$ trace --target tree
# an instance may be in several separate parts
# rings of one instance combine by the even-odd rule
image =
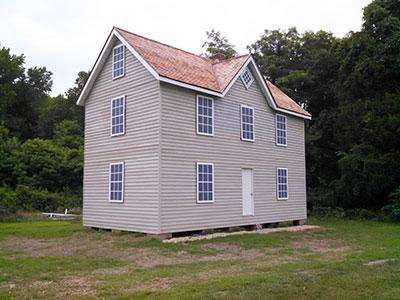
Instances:
[[[205,48],[206,52],[203,54],[207,57],[212,57],[217,54],[223,54],[226,60],[227,59],[231,58],[237,55],[237,53],[235,49],[234,48],[235,46],[229,43],[228,39],[224,36],[222,36],[220,32],[213,29],[210,30],[212,31],[206,31],[207,39],[203,44],[201,48]]]
[[[337,154],[337,147],[334,137],[335,133],[333,124],[334,124],[338,100],[335,93],[335,85],[338,75],[337,71],[340,63],[337,53],[337,49],[340,41],[330,33],[324,31],[299,33],[296,28],[292,27],[287,30],[266,30],[259,40],[248,47],[252,53],[264,76],[280,87],[285,92],[308,110],[313,116],[313,120],[307,124],[306,138],[307,162],[307,181],[308,187],[314,188],[330,182],[338,177]]]
[[[42,138],[47,139],[52,137],[56,126],[64,120],[76,120],[83,131],[84,115],[83,107],[76,105],[76,102],[85,83],[88,76],[88,73],[81,71],[75,81],[75,86],[71,88],[63,95],[59,95],[55,97],[48,97],[41,107],[38,122],[38,135]]]

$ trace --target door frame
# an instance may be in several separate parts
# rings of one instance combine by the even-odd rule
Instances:
[[[254,169],[250,168],[241,168],[242,180],[242,216],[246,217],[247,216],[253,216],[255,215],[254,210],[255,212],[254,190]],[[244,175],[243,177],[244,172],[242,171],[251,171],[251,186],[250,199],[251,209],[251,213],[247,214],[245,214],[244,207],[245,207],[244,204],[245,203],[243,187],[244,183],[243,181]]]

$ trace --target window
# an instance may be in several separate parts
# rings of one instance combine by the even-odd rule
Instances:
[[[284,168],[277,168],[277,199],[280,200],[284,200],[288,199],[288,169]]]
[[[125,49],[124,45],[119,45],[113,48],[113,79],[116,79],[121,77],[124,76],[124,69],[125,53]]]
[[[250,71],[248,68],[246,68],[241,75],[241,78],[247,90],[249,88],[254,80]]]
[[[241,105],[241,139],[244,140],[249,141],[253,141],[255,140],[254,119],[254,109],[251,107],[243,105]]]
[[[213,99],[208,97],[202,96],[198,95],[200,96],[197,96],[197,134],[206,135],[208,135],[212,136],[213,134]]]
[[[111,135],[113,136],[120,135],[124,134],[125,126],[125,96],[118,96],[120,97],[113,98],[111,102],[112,102],[111,109]]]
[[[286,146],[287,144],[287,120],[286,116],[278,114],[276,114],[276,144],[280,146]]]
[[[197,163],[197,203],[214,202],[214,168],[212,163]]]
[[[109,172],[109,201],[112,202],[123,202],[123,192],[124,168],[124,164],[123,162],[120,162],[116,163],[110,163]]]

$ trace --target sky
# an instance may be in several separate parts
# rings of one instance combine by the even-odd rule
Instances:
[[[286,29],[295,25],[300,32],[308,30],[316,31],[321,29],[332,32],[336,36],[341,37],[350,31],[357,31],[361,28],[363,8],[372,0],[254,0],[203,0],[199,1],[181,0],[120,0],[116,1],[104,0],[12,0],[0,0],[0,47],[11,48],[11,53],[19,55],[23,53],[26,57],[26,67],[44,66],[53,73],[53,96],[66,92],[68,88],[72,87],[79,71],[91,69],[112,27],[117,26],[130,31],[194,53],[202,53],[202,45],[206,38],[206,31],[214,28],[226,36],[240,54],[246,52],[246,46],[255,42],[263,33],[265,29]]]

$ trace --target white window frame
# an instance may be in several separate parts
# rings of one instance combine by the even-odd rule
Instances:
[[[279,167],[277,168],[276,169],[276,190],[277,200],[281,201],[282,200],[288,200],[289,198],[289,177],[288,168],[285,168]],[[286,181],[287,193],[287,197],[279,197],[279,170],[284,170],[286,171],[286,175],[287,183]]]
[[[210,162],[196,162],[196,200],[197,204],[212,203],[216,202],[215,201],[214,183],[215,181],[215,173],[214,164]],[[199,200],[199,173],[198,171],[199,165],[211,165],[212,167],[212,200]]]
[[[254,78],[248,67],[246,67],[243,71],[240,76],[243,83],[247,90],[248,89],[249,89],[252,83],[254,82]],[[244,78],[246,76],[244,76],[247,71],[249,78],[250,76],[250,82],[247,83]]]
[[[240,107],[240,132],[241,140],[244,141],[254,142],[255,140],[255,111],[254,107],[253,107],[246,105],[241,104]],[[252,110],[253,112],[253,139],[244,138],[243,123],[242,108],[248,108]]]
[[[126,118],[126,104],[125,95],[120,95],[122,96],[118,96],[111,99],[110,118],[110,133],[111,137],[124,135],[125,134]],[[112,121],[113,117],[112,113],[113,107],[113,101],[118,99],[122,98],[123,102],[123,115],[122,113],[123,119],[123,131],[118,133],[113,133],[112,130],[113,126]]]
[[[277,146],[280,146],[287,147],[288,141],[288,127],[287,116],[282,114],[275,114],[275,141]],[[278,129],[278,116],[283,117],[285,120],[285,142],[287,143],[279,143],[278,140],[278,130],[282,130],[280,129]]]
[[[202,95],[197,95],[196,98],[196,133],[197,135],[214,136],[214,99],[210,97]],[[201,97],[204,99],[211,100],[212,106],[211,104],[212,118],[211,117],[212,121],[211,127],[212,129],[212,133],[209,133],[199,132],[199,127],[198,129],[199,123],[198,125],[199,109],[198,111],[199,105],[199,98]]]
[[[125,74],[125,56],[126,46],[125,48],[124,44],[120,44],[114,47],[113,46],[112,53],[112,79],[114,80],[123,77]],[[122,55],[123,56],[122,59],[123,66],[122,69],[122,74],[118,75],[119,76],[114,76],[114,66],[116,62],[115,60],[114,62],[114,51],[116,48],[120,48],[121,47],[123,48]]]
[[[124,201],[124,176],[125,174],[124,161],[120,161],[118,162],[114,162],[109,164],[109,173],[108,177],[109,179],[109,183],[108,196],[109,202],[114,203],[123,203]],[[122,165],[122,177],[121,184],[122,182],[121,196],[121,200],[112,200],[111,197],[111,182],[112,184],[111,177],[111,166],[113,166],[114,165]]]

